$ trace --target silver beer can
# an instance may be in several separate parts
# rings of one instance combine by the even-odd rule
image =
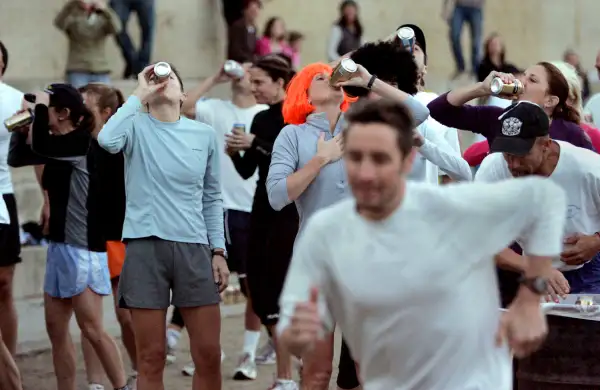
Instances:
[[[397,31],[396,36],[400,44],[408,51],[412,53],[414,51],[414,47],[416,43],[416,38],[415,33],[413,29],[409,27],[402,27]]]
[[[171,73],[172,70],[170,65],[166,62],[159,62],[154,65],[154,67],[153,71],[155,78],[160,79],[164,79],[168,77]]]
[[[500,97],[509,98],[514,98],[522,93],[524,89],[524,87],[521,81],[515,79],[513,83],[504,83],[500,77],[496,77],[492,79],[490,88],[493,95]]]
[[[353,74],[357,72],[358,68],[357,64],[353,60],[349,58],[343,58],[340,62],[332,72],[329,82],[331,86],[335,86],[338,82],[346,81],[352,78]]]
[[[235,79],[240,79],[244,77],[245,73],[245,71],[241,64],[233,60],[227,60],[224,65],[223,70],[227,75]]]

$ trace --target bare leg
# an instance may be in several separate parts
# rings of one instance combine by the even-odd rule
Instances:
[[[136,360],[137,362],[136,351],[135,337],[134,333],[132,320],[130,310],[119,308],[118,301],[118,278],[113,278],[112,282],[112,287],[115,311],[121,330],[122,341],[124,345],[130,360],[132,369],[137,370]]]
[[[118,389],[126,386],[126,377],[120,353],[114,340],[103,328],[102,315],[102,297],[88,288],[84,292],[77,296],[72,298],[74,312],[81,331],[93,347],[113,387]]]
[[[21,380],[19,371],[17,366],[10,352],[3,342],[0,332],[0,389],[13,390],[22,390]]]
[[[104,376],[104,370],[101,362],[96,354],[92,345],[82,332],[81,337],[81,346],[83,354],[84,363],[86,371],[87,380],[89,384],[101,384],[103,380]]]
[[[272,324],[269,328],[275,348],[276,352],[276,363],[277,379],[283,379],[292,380],[292,356],[287,349],[282,347],[278,342],[277,337],[276,326]]]
[[[15,265],[10,265],[12,266],[0,267],[0,314],[0,332],[2,333],[4,342],[5,345],[14,357],[16,353],[18,326],[17,314],[14,302],[13,293],[13,284]]]
[[[137,364],[138,374],[137,385],[140,390],[164,390],[163,378],[163,374],[165,362],[166,347],[164,337],[166,330],[166,316],[167,310],[141,309],[130,309],[132,317],[136,342]]]
[[[69,331],[69,324],[73,311],[70,299],[61,299],[51,297],[45,293],[44,300],[44,305],[46,328],[52,347],[53,364],[57,382],[57,388],[61,390],[76,390],[75,378],[76,370],[76,362],[74,346]]]
[[[313,351],[307,356],[303,358],[303,365],[301,387],[302,390],[325,390],[329,389],[329,383],[331,378],[332,370],[334,336],[333,333],[327,336],[323,340],[318,342]]]
[[[193,379],[192,390],[221,390],[222,386],[221,369],[221,352],[220,339],[221,323],[220,308],[219,304],[205,306],[192,308],[180,308],[183,317],[187,328],[190,339],[190,351],[196,368]]]

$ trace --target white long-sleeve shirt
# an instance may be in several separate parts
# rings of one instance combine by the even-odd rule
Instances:
[[[404,198],[399,208],[383,222],[368,221],[358,214],[353,199],[345,200],[315,214],[299,237],[280,299],[281,314],[277,327],[279,334],[288,327],[296,305],[308,300],[311,287],[319,288],[319,307],[325,329],[331,329],[334,322],[338,324],[358,365],[365,390],[456,390],[460,389],[507,390],[512,388],[512,365],[508,348],[496,346],[494,338],[500,316],[494,255],[520,237],[528,253],[540,256],[557,256],[562,248],[562,235],[567,207],[564,191],[551,181],[540,178],[524,178],[495,183],[461,183],[442,186],[408,181]]]

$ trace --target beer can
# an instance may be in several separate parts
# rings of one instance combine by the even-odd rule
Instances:
[[[159,62],[154,65],[154,67],[153,71],[155,78],[160,79],[164,79],[168,77],[171,73],[172,70],[170,65],[166,62]]]
[[[501,97],[516,97],[514,96],[519,95],[524,91],[524,87],[521,81],[515,79],[513,83],[504,83],[500,77],[495,77],[491,83],[491,91],[493,95]]]
[[[416,43],[416,38],[415,33],[413,29],[409,27],[402,27],[397,31],[396,36],[400,44],[408,51],[412,53],[414,51],[414,47]]]
[[[29,109],[25,111],[20,112],[8,118],[4,121],[4,125],[9,132],[11,132],[18,128],[22,127],[27,126],[33,122],[34,116],[33,110]]]
[[[245,71],[241,64],[233,60],[227,60],[224,65],[223,70],[227,75],[235,79],[240,79],[244,77],[245,73]]]
[[[335,86],[337,83],[351,79],[354,73],[358,70],[358,66],[353,60],[348,58],[343,58],[340,62],[332,72],[329,82],[331,86]]]
[[[235,133],[245,133],[245,124],[240,123],[236,123],[233,125],[232,132]]]

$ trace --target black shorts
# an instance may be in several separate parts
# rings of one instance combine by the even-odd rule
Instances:
[[[238,274],[238,278],[242,279],[246,277],[246,271],[248,248],[250,229],[250,213],[236,210],[226,210],[224,216],[226,247],[228,258],[227,262],[230,272],[234,272]]]
[[[1,227],[0,230],[0,267],[10,266],[21,262],[20,253],[21,253],[20,232],[20,227],[18,217],[17,207],[15,198],[13,194],[4,194],[3,197],[5,203],[10,217],[10,225]]]

